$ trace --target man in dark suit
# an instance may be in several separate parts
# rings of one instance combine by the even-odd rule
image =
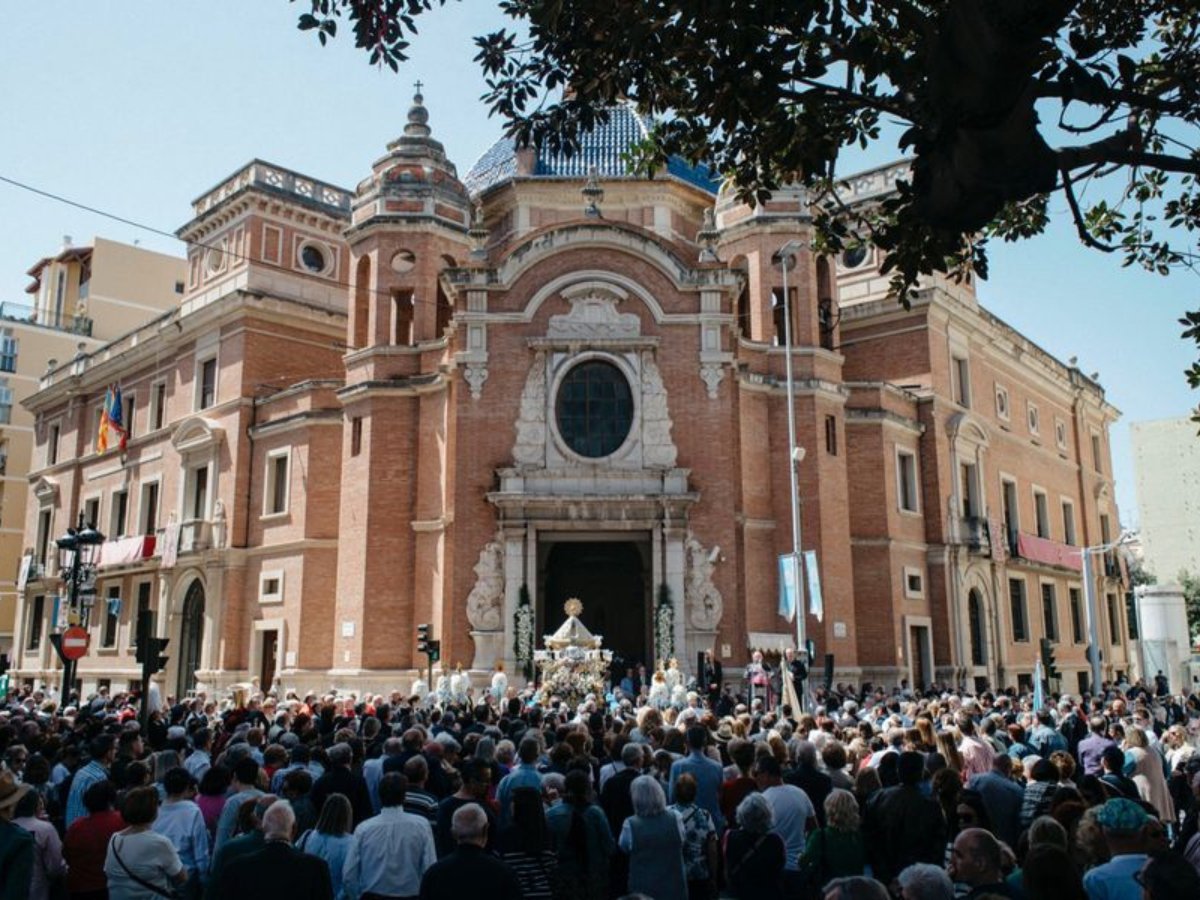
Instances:
[[[482,807],[476,803],[470,803],[454,811],[451,827],[457,846],[454,851],[430,867],[423,876],[419,893],[420,900],[457,900],[486,893],[490,900],[521,900],[522,890],[515,874],[503,861],[485,850],[488,838],[488,818]]]
[[[314,784],[310,797],[318,816],[325,800],[331,793],[343,793],[350,801],[353,813],[353,822],[355,827],[373,815],[373,809],[368,788],[364,777],[352,771],[351,766],[353,751],[349,744],[334,744],[327,752],[331,767]]]
[[[289,802],[281,800],[271,805],[263,815],[264,846],[261,850],[233,861],[221,872],[217,894],[224,900],[237,900],[241,898],[286,897],[290,900],[333,900],[332,882],[327,864],[320,858],[306,854],[294,848],[291,843],[295,827],[295,816]]]
[[[715,707],[720,697],[721,688],[723,683],[723,667],[721,663],[715,656],[712,650],[704,652],[702,672],[699,681],[711,705]]]

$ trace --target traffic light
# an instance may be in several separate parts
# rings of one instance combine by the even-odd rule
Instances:
[[[420,653],[429,654],[430,642],[431,625],[428,623],[417,624],[417,648]]]
[[[165,669],[169,658],[161,655],[169,643],[169,638],[150,637],[147,642],[146,659],[143,663],[143,670],[149,676]]]
[[[1057,680],[1061,678],[1061,674],[1056,665],[1053,643],[1047,638],[1042,638],[1040,642],[1041,655],[1044,669],[1047,680]]]
[[[143,674],[145,678],[165,669],[169,657],[161,655],[169,643],[170,638],[162,638],[154,636],[154,626],[153,615],[148,612],[144,612],[139,615],[137,626],[137,644],[135,658],[143,666]]]
[[[431,641],[427,641],[427,649],[425,652],[428,654],[430,663],[435,663],[440,661],[440,641],[433,640]]]

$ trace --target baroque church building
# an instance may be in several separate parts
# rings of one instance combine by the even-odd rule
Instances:
[[[53,686],[62,672],[46,638],[69,620],[53,540],[82,514],[107,535],[85,621],[93,640],[78,669],[85,689],[136,681],[136,620],[148,612],[170,644],[165,693],[278,681],[287,688],[405,689],[424,666],[416,626],[430,622],[448,667],[517,670],[517,609],[528,603],[538,639],[559,626],[568,597],[583,601],[582,621],[624,660],[655,665],[662,603],[670,608],[671,650],[687,670],[708,650],[734,675],[757,647],[774,653],[794,644],[795,626],[778,615],[778,557],[792,550],[783,290],[789,297],[803,550],[814,551],[824,610],[805,619],[818,667],[828,660],[838,681],[1027,685],[1042,637],[1054,641],[1066,691],[1085,681],[1089,615],[1096,615],[1106,674],[1126,671],[1131,656],[1121,572],[1115,560],[1094,567],[1095,610],[1084,603],[1078,550],[1117,535],[1107,430],[1117,416],[1095,379],[1057,360],[978,305],[972,285],[930,280],[907,310],[890,297],[873,248],[852,249],[834,260],[813,254],[805,193],[792,188],[751,209],[704,172],[675,161],[652,178],[628,176],[623,156],[649,124],[623,105],[569,157],[498,143],[462,178],[435,138],[419,95],[402,133],[353,192],[256,160],[195,201],[193,218],[177,234],[189,245],[187,287],[176,309],[98,350],[49,368],[30,402],[37,438],[17,628],[17,678]],[[94,450],[100,404],[114,383],[125,395],[132,430],[126,449]],[[893,189],[903,164],[849,179],[843,200],[870,204]],[[799,249],[783,269],[777,252],[791,242]]]

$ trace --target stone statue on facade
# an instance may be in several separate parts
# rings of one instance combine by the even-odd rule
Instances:
[[[495,540],[488,542],[481,551],[479,559],[474,568],[477,578],[476,582],[467,599],[467,617],[472,629],[479,631],[499,631],[502,627],[502,616],[504,585],[502,550],[500,542]]]
[[[527,376],[521,397],[519,414],[516,426],[516,440],[513,453],[515,462],[519,465],[539,465],[545,463],[546,405],[546,372],[545,353],[537,352]]]
[[[723,598],[713,582],[714,562],[710,559],[711,555],[695,537],[689,536],[686,543],[687,563],[685,590],[686,607],[691,625],[700,630],[711,631],[717,628],[723,612]]]

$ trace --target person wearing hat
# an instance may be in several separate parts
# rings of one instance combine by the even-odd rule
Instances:
[[[1149,819],[1143,807],[1138,803],[1126,798],[1115,798],[1107,801],[1100,809],[1096,816],[1111,856],[1109,862],[1091,869],[1084,875],[1084,886],[1090,900],[1142,900],[1142,889],[1134,877],[1143,867],[1147,861],[1145,829]]]
[[[12,823],[14,812],[19,801],[31,790],[30,786],[18,784],[12,773],[5,770],[0,776],[0,900],[24,900],[28,896],[32,880],[35,842],[31,833]]]

